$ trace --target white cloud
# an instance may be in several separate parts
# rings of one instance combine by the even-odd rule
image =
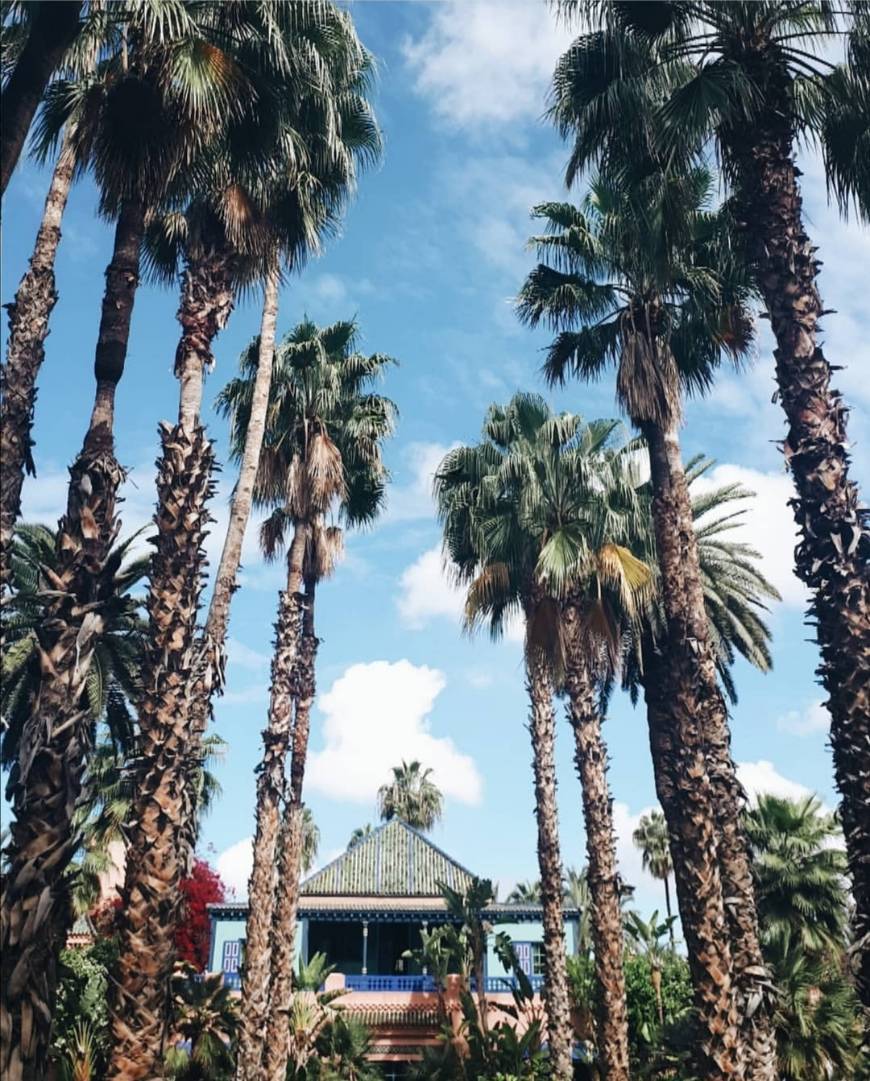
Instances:
[[[434,517],[435,509],[432,492],[434,475],[445,455],[459,443],[454,443],[448,445],[435,442],[412,442],[406,447],[404,455],[405,462],[394,474],[394,482],[388,494],[388,506],[383,521],[388,522],[407,521]]]
[[[436,546],[424,552],[402,572],[400,579],[400,591],[396,601],[401,621],[411,629],[418,630],[427,626],[433,619],[447,618],[460,628],[465,602],[465,590],[454,583],[444,567],[440,547]],[[512,616],[507,621],[505,629],[505,640],[512,642],[522,642],[524,638],[524,622],[520,616]]]
[[[432,735],[428,716],[445,685],[444,673],[426,666],[417,666],[404,659],[394,663],[383,661],[352,665],[336,680],[318,704],[325,717],[323,726],[324,748],[311,754],[307,777],[311,789],[335,799],[372,804],[379,786],[389,778],[391,768],[403,760],[417,759],[433,770],[433,778],[445,795],[468,804],[480,803],[483,782],[472,757],[460,752],[450,738]]]
[[[800,736],[827,732],[830,726],[831,720],[830,713],[820,700],[809,703],[803,710],[792,710],[776,719],[777,728],[781,731]]]
[[[753,762],[737,762],[737,776],[748,796],[750,803],[755,803],[760,795],[771,795],[791,799],[800,799],[812,794],[809,788],[784,776],[778,772],[772,762],[764,759]]]
[[[415,75],[415,91],[427,98],[435,114],[452,127],[478,129],[485,125],[510,124],[520,120],[535,120],[545,111],[547,90],[557,60],[574,36],[555,17],[545,4],[523,0],[448,0],[433,7],[431,21],[425,33],[417,40],[408,39],[403,46],[404,58]]]
[[[400,580],[401,592],[397,599],[398,610],[403,623],[411,629],[422,629],[434,618],[448,618],[459,627],[464,607],[464,590],[451,582],[444,568],[440,547],[436,546],[421,554],[414,562],[403,571]]]
[[[748,543],[761,554],[763,573],[779,591],[785,604],[791,607],[804,607],[807,597],[806,590],[793,571],[795,546],[797,542],[797,531],[788,501],[794,494],[791,478],[785,473],[767,473],[734,464],[726,463],[717,466],[693,484],[693,492],[704,492],[720,486],[738,483],[755,493],[755,498],[744,500],[740,505],[744,512],[742,524],[729,535],[734,539]]]
[[[253,837],[248,836],[220,853],[216,861],[216,869],[226,886],[230,888],[238,899],[247,898],[248,884],[253,864]]]
[[[270,654],[253,649],[236,639],[230,637],[227,642],[228,660],[231,665],[251,671],[259,671],[269,666]]]

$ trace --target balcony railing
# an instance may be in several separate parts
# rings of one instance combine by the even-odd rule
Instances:
[[[363,975],[355,974],[344,976],[345,986],[350,991],[419,992],[433,992],[437,989],[434,978],[429,975]]]
[[[433,993],[437,990],[435,979],[430,975],[372,975],[349,974],[344,976],[344,986],[348,991],[375,992]],[[517,988],[517,980],[513,977],[489,976],[484,980],[485,990],[488,994],[507,993]],[[241,990],[241,974],[237,972],[223,972],[223,985],[232,990]],[[540,992],[543,988],[543,976],[534,976],[529,978],[533,991]],[[476,991],[475,981],[471,980],[471,990]]]

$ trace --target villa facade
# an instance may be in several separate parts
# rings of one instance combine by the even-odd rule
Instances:
[[[326,987],[346,989],[340,1005],[365,1021],[375,1033],[372,1058],[381,1062],[388,1078],[402,1076],[401,1064],[418,1058],[422,1047],[435,1041],[439,1030],[438,997],[434,979],[404,955],[420,946],[420,931],[433,928],[450,920],[439,882],[463,894],[472,881],[473,874],[434,845],[428,838],[401,820],[394,819],[372,832],[345,853],[304,881],[301,886],[296,951],[297,963],[323,952],[336,970]],[[541,905],[493,903],[484,912],[494,931],[509,933],[521,965],[539,998],[543,975]],[[212,905],[210,971],[222,973],[225,982],[234,989],[240,989],[247,908],[246,903]],[[501,965],[490,940],[484,974],[487,998],[494,1004],[511,1002],[513,979]],[[574,952],[579,927],[577,910],[566,911],[566,947]],[[449,980],[445,998],[454,1000],[458,1012],[458,982]]]

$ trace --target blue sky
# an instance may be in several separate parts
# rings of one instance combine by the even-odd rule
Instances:
[[[287,331],[305,312],[320,323],[357,315],[365,349],[389,353],[400,361],[383,388],[400,405],[400,426],[386,453],[394,476],[389,509],[377,528],[348,538],[346,561],[318,594],[320,696],[313,723],[307,797],[321,831],[321,863],[343,849],[354,826],[374,820],[374,792],[401,757],[422,757],[447,795],[445,816],[433,839],[468,867],[509,887],[519,879],[537,877],[530,762],[520,644],[466,639],[459,631],[460,600],[442,576],[430,492],[432,470],[451,443],[476,440],[487,404],[528,388],[548,394],[537,374],[546,338],[519,327],[510,303],[532,261],[525,249],[531,204],[564,195],[560,176],[567,152],[541,118],[549,73],[569,38],[538,3],[446,0],[441,3],[358,3],[353,9],[362,37],[381,60],[376,102],[386,141],[385,162],[363,179],[340,238],[282,289],[279,330]],[[718,459],[716,480],[740,480],[759,493],[748,513],[750,534],[784,600],[771,610],[775,672],[764,677],[738,664],[739,703],[733,714],[733,748],[748,790],[815,791],[832,807],[835,802],[821,691],[813,678],[818,655],[804,621],[802,588],[791,573],[790,485],[776,444],[785,431],[774,391],[769,338],[762,332],[755,364],[743,375],[725,374],[707,400],[689,405],[684,440],[686,455],[701,451]],[[72,195],[58,261],[58,294],[40,387],[35,432],[38,476],[25,484],[25,513],[30,520],[56,521],[64,502],[66,468],[80,445],[91,403],[91,367],[111,228],[95,217],[95,191],[86,181]],[[262,564],[252,528],[246,543],[242,588],[234,600],[227,693],[216,707],[216,728],[229,745],[217,769],[225,794],[203,825],[201,845],[243,895],[254,807],[254,773],[267,706],[270,645],[281,568]],[[870,236],[827,206],[820,164],[811,155],[803,162],[807,215],[824,263],[821,283],[827,307],[838,309],[825,323],[826,347],[849,405],[856,477],[867,487],[870,383],[867,379],[866,268],[870,263]],[[118,454],[130,471],[124,507],[125,530],[146,524],[153,504],[157,421],[175,416],[177,388],[171,369],[178,335],[176,294],[147,285],[137,296],[127,368],[118,396]],[[629,836],[639,814],[655,804],[643,713],[616,695],[606,726],[622,868],[644,908],[659,903],[660,889],[643,875]],[[4,205],[3,300],[11,299],[32,247],[48,177],[25,163],[12,182]],[[217,365],[207,384],[209,429],[225,462],[227,429],[209,407],[259,323],[256,300],[241,303],[216,344]],[[579,787],[572,769],[570,733],[564,720],[559,728],[559,791],[564,860],[579,867],[585,858]],[[611,379],[594,386],[570,385],[550,400],[591,418],[616,415]],[[209,549],[213,567],[219,551],[234,468],[225,467]]]

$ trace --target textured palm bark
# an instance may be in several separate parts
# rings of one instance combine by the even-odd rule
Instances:
[[[628,1021],[623,963],[624,942],[611,796],[607,779],[607,753],[601,730],[601,718],[582,640],[577,610],[569,605],[565,613],[568,648],[566,660],[565,686],[568,696],[568,715],[575,738],[575,762],[581,785],[587,848],[588,878],[592,902],[592,926],[597,980],[599,987],[596,1040],[602,1081],[629,1081]]]
[[[97,383],[94,409],[83,446],[70,471],[67,511],[58,524],[56,572],[44,571],[52,595],[48,612],[37,631],[42,676],[21,741],[19,757],[8,783],[15,816],[7,849],[8,869],[3,880],[0,950],[2,957],[2,990],[0,994],[0,1073],[11,1081],[44,1077],[57,973],[57,961],[73,919],[64,873],[78,846],[71,822],[93,737],[92,721],[81,703],[94,648],[103,627],[101,608],[114,593],[113,570],[107,559],[121,525],[115,514],[118,490],[125,474],[115,458],[111,419],[115,385],[123,373],[126,341],[138,277],[138,263],[144,220],[141,207],[126,207],[118,219],[112,260],[109,265],[95,360]]]
[[[183,910],[180,883],[188,870],[185,852],[178,843],[179,830],[195,816],[194,790],[190,784],[188,713],[197,646],[195,630],[204,563],[204,544],[210,519],[206,505],[213,492],[213,452],[202,428],[196,425],[192,433],[164,424],[160,432],[164,451],[158,464],[156,534],[147,607],[149,618],[148,646],[143,663],[143,691],[138,706],[139,730],[135,792],[129,820],[125,881],[118,915],[120,950],[111,990],[112,1046],[108,1077],[130,1079],[159,1078],[171,1019],[170,981],[175,962],[174,932]]]
[[[20,498],[25,472],[35,474],[31,453],[31,432],[36,396],[36,380],[44,359],[44,343],[49,331],[49,320],[57,299],[54,268],[56,255],[61,237],[61,223],[71,186],[75,159],[71,131],[67,130],[54,168],[32,257],[12,303],[8,304],[9,333],[5,363],[0,370],[0,538],[0,593],[8,588],[10,576],[10,553],[14,527],[20,512]]]
[[[770,45],[761,42],[757,61],[767,72],[763,121],[740,128],[739,137],[723,139],[727,156],[737,177],[736,201],[775,338],[776,381],[788,428],[782,448],[798,494],[792,505],[800,537],[795,553],[795,571],[811,592],[810,610],[822,656],[818,673],[827,692],[836,783],[842,799],[840,811],[855,902],[856,984],[865,1009],[870,1008],[870,770],[870,526],[855,483],[850,479],[846,407],[831,383],[832,370],[820,343],[820,321],[825,313],[816,283],[819,263],[804,224],[797,168],[793,159],[794,131],[788,119],[792,114],[790,83]]]
[[[237,588],[237,575],[241,560],[242,545],[252,506],[253,491],[264,433],[274,358],[278,307],[279,273],[275,267],[265,279],[257,374],[253,391],[251,411],[237,483],[233,493],[228,524],[200,648],[201,660],[196,678],[190,717],[191,730],[198,744],[206,730],[210,716],[213,695],[223,684],[226,642],[232,597]]]
[[[157,464],[156,540],[150,568],[148,649],[143,662],[143,693],[138,710],[140,734],[136,793],[128,842],[123,908],[119,910],[120,951],[111,994],[113,1036],[110,1076],[150,1078],[160,1072],[170,1017],[169,981],[175,964],[175,929],[184,907],[179,882],[187,874],[196,826],[194,774],[198,766],[187,721],[197,663],[197,621],[206,567],[204,545],[211,519],[207,507],[214,494],[214,452],[199,419],[204,369],[212,363],[211,344],[232,310],[231,269],[225,253],[213,253],[189,264],[183,279],[179,321],[183,330],[176,354],[175,373],[179,380],[179,423],[160,425],[162,452]]]
[[[563,905],[563,872],[560,849],[556,795],[555,750],[555,719],[552,701],[552,684],[546,661],[538,654],[531,654],[526,660],[528,692],[531,706],[530,729],[532,746],[538,857],[540,876],[544,942],[543,947],[545,973],[544,990],[551,1075],[554,1081],[570,1081],[573,1075],[572,1058],[572,1035],[567,976]]]
[[[306,580],[303,616],[303,630],[298,659],[298,690],[285,814],[282,830],[278,881],[271,944],[271,980],[263,1071],[260,1076],[267,1081],[285,1081],[289,1051],[293,964],[302,858],[304,807],[302,798],[310,728],[310,715],[316,692],[316,658],[318,646],[314,625],[315,582],[309,576]]]
[[[662,662],[646,677],[649,729],[657,793],[668,824],[678,899],[693,979],[699,1030],[696,1067],[701,1077],[709,1080],[744,1077],[743,1042],[739,1026],[733,964],[720,870],[715,802],[707,767],[704,733],[717,706],[718,690],[710,693],[698,657],[708,649],[706,617],[701,596],[700,613],[687,590],[686,579],[697,559],[691,508],[675,429],[666,432],[656,424],[645,424],[644,431],[649,448],[653,497],[652,511],[666,620]],[[660,707],[654,710],[649,704],[652,697]]]
[[[2,119],[0,130],[0,194],[4,194],[27,138],[31,123],[50,77],[79,32],[81,4],[78,0],[56,0],[52,3],[33,5],[28,39],[0,97],[0,112]]]
[[[268,724],[263,733],[263,753],[258,769],[255,833],[252,870],[248,886],[249,912],[246,927],[245,961],[242,984],[243,1007],[235,1076],[241,1081],[254,1081],[261,1076],[264,1043],[268,1016],[271,964],[271,938],[276,896],[275,868],[281,830],[281,805],[285,795],[285,768],[293,731],[293,708],[297,698],[297,660],[301,630],[302,598],[300,591],[307,530],[297,525],[289,553],[287,588],[279,594],[278,614],[271,673],[271,688]]]

